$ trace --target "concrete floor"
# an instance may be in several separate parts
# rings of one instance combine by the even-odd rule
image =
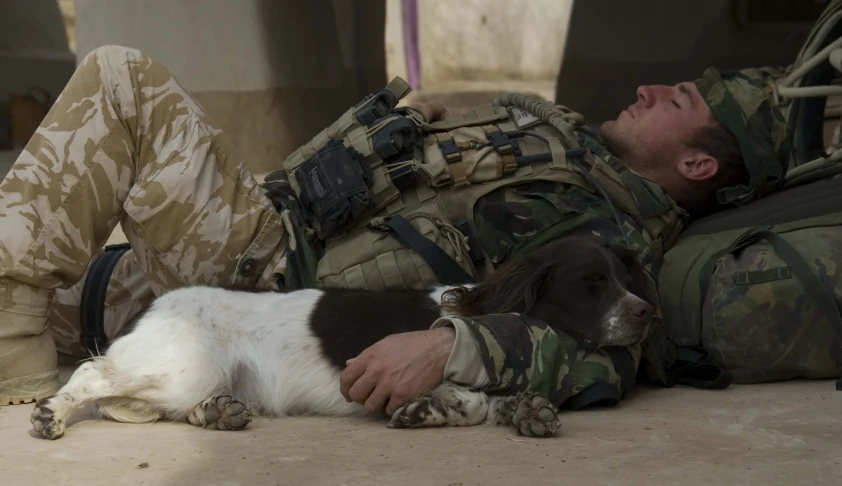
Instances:
[[[545,440],[519,438],[511,428],[487,426],[408,430],[387,430],[383,418],[330,418],[312,417],[277,419],[256,418],[247,429],[237,432],[211,432],[185,424],[130,425],[94,419],[90,407],[77,413],[64,437],[54,442],[36,438],[28,422],[32,404],[0,408],[0,484],[55,485],[115,485],[132,484],[167,485],[480,485],[544,484],[631,485],[842,485],[842,392],[835,392],[832,381],[800,382],[734,387],[721,391],[639,388],[620,407],[563,413],[560,435]]]

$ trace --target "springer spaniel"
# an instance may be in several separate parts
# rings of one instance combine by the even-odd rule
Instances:
[[[606,246],[594,238],[569,238],[549,243],[523,257],[512,260],[476,287],[437,288],[431,291],[302,290],[285,293],[240,291],[206,287],[191,287],[174,290],[156,299],[129,334],[117,339],[103,356],[83,363],[56,395],[39,401],[30,417],[34,430],[42,437],[55,440],[64,434],[67,420],[76,408],[94,401],[100,414],[120,422],[140,423],[168,419],[219,430],[243,429],[255,414],[269,416],[305,414],[339,416],[369,413],[362,405],[346,402],[339,390],[339,376],[347,361],[389,334],[428,329],[438,318],[521,312],[547,323],[592,348],[634,345],[647,337],[653,311],[654,291],[630,249]],[[444,425],[511,424],[524,436],[552,436],[560,425],[554,408],[545,397],[531,393],[514,396],[488,396],[483,392],[446,382],[395,412],[387,424],[395,428]]]

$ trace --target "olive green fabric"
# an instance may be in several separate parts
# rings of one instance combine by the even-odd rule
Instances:
[[[774,191],[782,184],[788,163],[790,140],[787,125],[783,115],[760,83],[739,72],[721,72],[710,67],[695,83],[702,97],[710,108],[713,116],[720,123],[737,139],[743,159],[750,176],[749,186],[724,187],[717,192],[721,204],[744,203],[754,198],[762,197]]]
[[[842,293],[842,178],[832,178],[791,189],[692,224],[666,255],[659,282],[662,310],[668,332],[677,346],[703,347],[718,364],[730,370],[738,383],[753,383],[798,378],[831,378],[840,376],[839,362],[842,327],[838,308]]]

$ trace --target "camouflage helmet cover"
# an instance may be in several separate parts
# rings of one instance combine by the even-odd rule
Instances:
[[[790,147],[789,133],[784,116],[774,104],[761,85],[739,72],[720,72],[712,67],[704,71],[703,77],[694,82],[702,97],[710,108],[713,115],[738,141],[743,160],[750,176],[749,188],[743,185],[721,188],[718,192],[718,199],[721,204],[743,203],[773,191],[783,183],[788,164]]]

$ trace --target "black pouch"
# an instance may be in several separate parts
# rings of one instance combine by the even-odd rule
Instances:
[[[415,123],[408,119],[403,117],[396,117],[373,135],[371,141],[373,150],[382,160],[387,161],[400,154],[405,150],[417,144],[421,138],[421,134]]]
[[[355,117],[360,124],[368,126],[373,125],[378,119],[387,115],[397,104],[399,100],[395,94],[387,89],[383,88],[374,93],[368,95],[355,106],[356,110]]]
[[[314,221],[318,223],[321,237],[325,238],[354,219],[361,213],[372,206],[372,196],[369,189],[373,180],[371,171],[363,156],[351,148],[346,147],[341,141],[332,140],[303,163],[295,172],[296,179],[301,189],[299,197],[303,208],[310,213]]]

